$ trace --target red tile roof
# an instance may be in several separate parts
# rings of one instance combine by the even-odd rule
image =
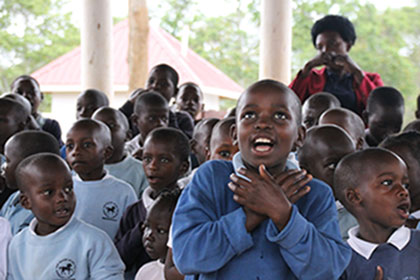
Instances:
[[[217,68],[190,49],[188,49],[185,57],[181,53],[182,45],[178,40],[159,27],[155,27],[151,26],[149,34],[149,69],[158,64],[163,63],[169,64],[178,71],[180,78],[180,83],[191,81],[197,83],[203,88],[210,88],[239,93],[244,89]],[[81,48],[78,47],[73,50],[49,63],[32,74],[39,82],[42,86],[76,86],[81,84]],[[128,45],[128,33],[129,31],[128,20],[124,20],[114,26],[113,34],[114,48],[114,85],[128,85],[128,78],[129,80],[127,59]]]

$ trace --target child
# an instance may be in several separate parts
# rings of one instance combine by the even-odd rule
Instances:
[[[108,98],[104,92],[94,89],[88,89],[79,94],[77,98],[76,113],[76,119],[78,120],[82,118],[91,118],[92,114],[99,108],[105,106],[109,106],[109,102]]]
[[[19,103],[24,106],[29,116],[27,125],[26,125],[25,129],[28,129],[41,130],[41,129],[35,119],[31,114],[32,109],[31,105],[27,99],[21,95],[13,93],[2,94],[1,98],[4,98],[13,100]]]
[[[115,243],[120,255],[127,267],[126,277],[133,276],[137,272],[141,265],[150,260],[141,241],[143,233],[142,226],[147,212],[160,193],[164,190],[171,190],[177,187],[177,181],[188,169],[189,164],[188,159],[190,151],[188,138],[179,130],[171,128],[159,128],[154,130],[148,135],[144,144],[143,159],[143,165],[150,186],[142,193],[142,199],[128,208],[121,220],[119,229],[115,239]]]
[[[118,225],[123,213],[128,206],[138,200],[132,187],[123,181],[112,176],[104,168],[104,162],[112,155],[111,134],[109,129],[104,123],[89,119],[82,119],[73,124],[67,135],[66,146],[66,158],[68,163],[75,173],[74,179],[74,191],[77,197],[78,201],[75,213],[76,217],[103,230],[113,239],[119,226]]]
[[[196,124],[193,135],[191,141],[191,149],[198,163],[198,166],[205,162],[209,148],[211,133],[212,135],[212,130],[215,125],[220,119],[214,118],[209,118],[207,119],[203,119]]]
[[[233,156],[238,151],[238,147],[236,143],[234,145],[231,135],[232,130],[232,126],[234,126],[235,122],[235,118],[233,117],[220,120],[214,127],[211,134],[210,142],[208,151],[207,158],[213,160],[217,159],[224,160],[228,160],[228,161],[232,160]]]
[[[313,179],[303,171],[288,169],[287,158],[292,149],[301,146],[304,135],[304,129],[302,125],[300,102],[295,93],[281,83],[271,80],[262,80],[252,85],[242,94],[237,103],[235,134],[240,152],[235,155],[232,162],[226,161],[209,161],[199,168],[188,187],[183,191],[175,211],[172,225],[174,262],[179,271],[189,279],[196,277],[208,279],[337,279],[349,262],[351,253],[348,247],[341,241],[333,195],[330,188],[320,181]]]
[[[180,110],[188,112],[195,122],[196,124],[199,120],[198,118],[201,114],[201,118],[204,110],[203,94],[199,86],[195,83],[189,82],[190,83],[185,83],[180,86],[177,94],[176,101],[176,108],[179,112]]]
[[[402,130],[405,132],[411,131],[415,131],[420,132],[420,119],[417,119],[413,121],[406,125],[406,127]]]
[[[169,119],[169,109],[167,101],[159,94],[152,91],[142,93],[135,101],[133,116],[131,116],[131,120],[138,130],[139,134],[131,140],[127,142],[125,147],[128,153],[132,154],[142,147],[145,139],[149,132],[158,127],[167,127]]]
[[[57,140],[49,133],[41,131],[24,131],[17,133],[6,142],[5,149],[6,162],[3,166],[3,175],[5,178],[7,187],[13,190],[17,190],[17,186],[15,172],[17,166],[22,160],[31,155],[44,152],[59,154],[59,145]],[[12,194],[1,208],[0,215],[8,220],[11,225],[12,234],[15,235],[23,229],[27,227],[33,218],[32,212],[23,208],[20,202],[21,196],[21,192],[17,191]]]
[[[353,141],[355,145],[357,150],[365,148],[365,126],[363,121],[359,115],[348,109],[344,108],[333,108],[335,109],[330,109],[324,112],[320,117],[319,123],[320,125],[329,124],[340,126],[342,128],[349,134]]]
[[[0,280],[2,280],[6,279],[7,271],[7,251],[8,245],[12,237],[11,232],[10,225],[8,221],[4,218],[0,217]]]
[[[348,243],[353,250],[351,261],[344,274],[342,279],[375,279],[376,274],[383,274],[383,279],[419,279],[420,273],[418,245],[420,241],[420,233],[403,226],[409,216],[410,202],[408,191],[408,181],[407,168],[403,161],[392,152],[377,148],[369,148],[349,155],[342,159],[338,165],[334,177],[334,183],[335,193],[343,204],[357,219],[359,226],[350,230]]]
[[[52,134],[59,142],[61,147],[63,143],[61,139],[61,129],[59,124],[56,120],[42,117],[42,115],[37,111],[44,97],[42,92],[40,90],[40,86],[38,82],[32,76],[22,75],[15,79],[12,84],[11,87],[12,92],[23,96],[30,102],[32,110],[31,114],[35,119],[41,129],[47,132]]]
[[[379,147],[387,149],[393,152],[403,159],[408,169],[408,175],[410,184],[409,189],[409,193],[411,202],[410,215],[408,222],[411,222],[411,227],[415,228],[420,218],[420,133],[414,131],[410,131],[394,136],[388,136],[385,140],[380,143]]]
[[[333,175],[338,162],[346,155],[355,152],[355,145],[347,132],[340,127],[333,125],[321,125],[312,128],[308,131],[303,145],[301,149],[299,149],[298,155],[300,166],[301,168],[306,170],[316,178],[326,182],[332,189],[333,185]],[[340,202],[336,199],[336,204],[338,212],[338,218],[341,236],[344,240],[348,240],[348,229],[357,225],[356,219],[344,208]]]
[[[105,233],[77,219],[73,214],[75,208],[76,200],[73,190],[72,176],[67,165],[59,156],[48,153],[41,153],[27,158],[20,163],[16,170],[17,183],[22,194],[21,202],[24,207],[34,213],[35,218],[31,222],[30,226],[14,237],[10,244],[8,255],[9,270],[7,279],[123,279],[124,266],[112,242]]]
[[[109,107],[101,107],[92,115],[92,119],[101,121],[107,125],[111,132],[113,151],[112,156],[106,160],[104,168],[108,171],[110,175],[114,176],[126,182],[131,185],[136,193],[137,197],[139,197],[148,184],[141,161],[137,160],[125,151],[125,141],[130,138],[131,134],[129,128],[128,120],[122,112]]]
[[[404,100],[402,95],[397,89],[390,87],[378,87],[370,93],[367,103],[366,109],[363,113],[364,121],[368,124],[368,128],[365,133],[365,137],[366,141],[369,146],[376,146],[389,135],[400,132],[402,126],[404,111]]]
[[[310,96],[303,104],[302,111],[303,125],[308,129],[313,126],[318,125],[320,115],[327,110],[333,108],[337,108],[341,106],[338,98],[331,94],[327,92],[320,92]]]
[[[144,279],[151,280],[165,280],[164,271],[164,265],[167,252],[167,244],[169,231],[173,213],[180,193],[179,189],[173,189],[175,190],[162,192],[153,204],[146,216],[143,226],[143,245],[147,253],[152,260],[156,260],[143,265],[136,274],[135,280],[140,280]]]

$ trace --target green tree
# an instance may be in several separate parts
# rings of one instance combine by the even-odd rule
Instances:
[[[69,0],[0,0],[0,71],[1,75],[0,84],[0,91],[9,91],[10,84],[14,78],[20,75],[30,73],[49,62],[53,59],[69,51],[79,44],[79,31],[70,21],[71,14],[63,12],[63,8]]]

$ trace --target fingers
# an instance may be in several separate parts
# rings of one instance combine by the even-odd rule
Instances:
[[[373,279],[378,280],[383,280],[384,275],[382,267],[378,265],[376,271],[375,278]]]

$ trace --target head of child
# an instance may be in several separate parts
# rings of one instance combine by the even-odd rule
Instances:
[[[233,132],[234,139],[238,141],[238,146],[243,161],[246,167],[251,170],[257,172],[260,165],[264,165],[272,175],[276,175],[284,171],[287,159],[289,153],[302,145],[305,133],[305,129],[302,125],[301,112],[301,104],[295,93],[285,85],[279,82],[272,80],[262,80],[250,86],[240,97],[237,103],[236,116],[236,122]]]
[[[92,114],[99,108],[105,106],[109,106],[109,102],[108,98],[104,92],[94,89],[88,89],[79,94],[77,98],[76,111],[76,119],[78,120],[82,118],[91,118]]]
[[[388,137],[380,143],[379,147],[387,149],[393,152],[403,159],[408,169],[408,175],[410,184],[409,188],[411,203],[411,207],[410,212],[414,212],[420,209],[420,133],[414,131],[410,131],[397,135]]]
[[[344,206],[355,216],[358,221],[360,228],[360,237],[365,240],[375,243],[384,243],[394,231],[403,225],[406,221],[409,215],[410,203],[409,194],[407,189],[409,181],[405,162],[392,152],[381,148],[369,148],[349,155],[343,158],[339,163],[334,174],[334,184],[335,193]]]
[[[27,99],[30,103],[31,107],[31,114],[35,116],[38,114],[38,110],[39,106],[43,99],[43,95],[40,89],[39,83],[32,76],[22,75],[15,79],[12,83],[11,88],[12,92],[21,95]]]
[[[22,160],[29,156],[40,153],[53,153],[59,155],[59,144],[55,137],[48,133],[41,131],[28,130],[26,131],[22,131],[12,136],[5,144],[5,156],[6,160],[2,168],[3,175],[6,181],[7,187],[11,189],[17,189],[15,173],[16,168]]]
[[[28,113],[29,114],[31,114],[32,110],[32,108],[30,102],[26,98],[21,95],[14,93],[6,93],[1,96],[1,98],[5,98],[16,101],[17,102],[24,106]]]
[[[66,145],[66,159],[71,167],[83,181],[93,181],[102,179],[105,175],[104,164],[107,159],[111,156],[113,152],[110,129],[102,122],[90,119],[82,119],[74,123],[67,134]]]
[[[66,163],[58,155],[50,153],[40,153],[25,158],[18,166],[16,170],[16,175],[18,187],[21,192],[20,201],[23,207],[32,211],[37,221],[35,232],[39,235],[47,235],[54,232],[66,224],[70,219],[74,211],[76,200],[73,190],[73,183],[71,173]]]
[[[178,110],[182,110],[188,112],[194,120],[197,119],[198,115],[203,111],[204,107],[203,98],[203,94],[199,86],[195,83],[189,82],[190,83],[185,83],[180,86],[178,92],[176,100],[176,106]]]
[[[339,126],[345,130],[350,136],[355,144],[357,150],[362,149],[365,144],[365,126],[363,121],[359,115],[348,109],[344,108],[333,108],[335,109],[330,109],[326,111],[320,116],[319,123],[321,125],[330,124]]]
[[[233,156],[238,150],[238,145],[235,143],[233,143],[232,134],[232,128],[236,122],[234,117],[224,119],[220,120],[214,127],[212,131],[210,141],[208,153],[207,155],[208,159],[213,160],[219,159],[222,160],[228,160],[228,161],[232,160]]]
[[[127,119],[125,115],[120,111],[109,107],[102,107],[96,110],[92,116],[93,120],[101,121],[107,125],[111,132],[112,143],[113,151],[112,156],[107,159],[106,162],[107,164],[116,163],[121,161],[126,157],[125,148],[125,142],[131,138],[131,132],[129,128],[129,124]]]
[[[417,119],[407,124],[405,128],[404,127],[403,132],[414,131],[420,132],[420,119]]]
[[[308,129],[313,126],[318,125],[319,118],[323,112],[331,108],[336,108],[341,106],[339,100],[333,95],[327,92],[320,92],[313,95],[306,99],[302,106],[302,111],[303,125]]]
[[[299,163],[301,167],[306,170],[316,178],[325,182],[332,187],[333,181],[333,175],[338,162],[346,155],[355,152],[355,146],[352,140],[346,131],[339,127],[334,125],[320,125],[312,128],[308,131],[303,145],[298,152]]]
[[[144,143],[143,150],[143,159],[142,159],[144,170],[150,186],[152,190],[151,197],[155,198],[164,190],[174,189],[177,185],[177,180],[183,176],[188,170],[189,164],[188,157],[189,159],[190,150],[189,141],[185,134],[179,130],[172,128],[157,128],[148,135]]]
[[[152,68],[149,74],[149,77],[146,84],[146,88],[157,92],[161,94],[167,101],[169,103],[171,99],[177,95],[178,89],[179,76],[175,69],[170,66],[166,64],[159,64]]]
[[[141,136],[141,142],[143,143],[150,131],[156,128],[161,127],[167,127],[169,123],[169,109],[167,100],[158,93],[154,91],[147,91],[138,96],[135,102],[134,107],[133,115],[131,116],[131,120],[138,130]]]
[[[25,129],[29,121],[29,114],[27,110],[23,105],[16,101],[6,98],[0,98],[0,153],[4,155],[4,147],[6,142],[10,137],[16,133]]]
[[[400,132],[404,114],[404,100],[402,95],[397,89],[390,87],[378,87],[369,94],[366,109],[363,113],[363,117],[368,125],[368,130],[366,133],[366,138],[371,146],[377,145],[389,135]]]
[[[199,165],[200,165],[206,161],[210,143],[210,138],[212,134],[212,129],[220,119],[214,118],[207,118],[203,119],[195,125],[193,135],[191,141],[191,149],[194,154],[195,155]]]
[[[157,259],[164,263],[167,252],[167,242],[173,213],[180,193],[180,189],[173,189],[175,190],[162,192],[153,204],[151,208],[148,212],[143,227],[143,237],[142,239],[145,250],[151,259],[155,260]]]

